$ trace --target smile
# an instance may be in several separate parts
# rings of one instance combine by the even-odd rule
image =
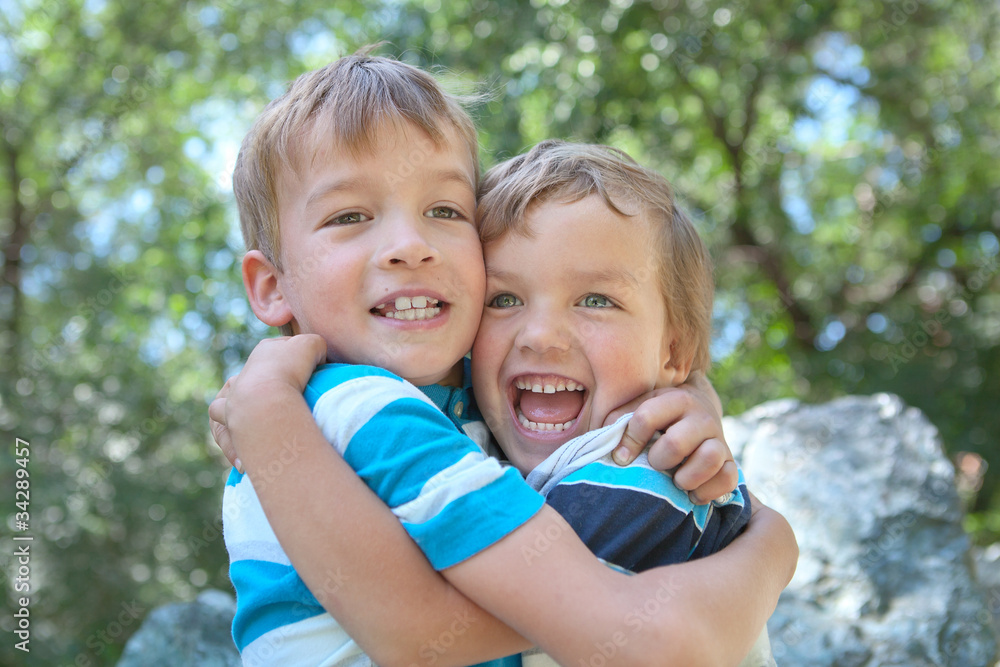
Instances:
[[[426,296],[399,296],[392,302],[381,303],[371,309],[370,313],[392,319],[403,320],[424,320],[433,318],[441,312],[441,302],[437,299]]]
[[[583,407],[586,388],[581,384],[568,378],[552,375],[525,375],[514,378],[513,385],[514,390],[513,404],[514,412],[521,426],[530,431],[543,432],[560,432],[572,428]]]

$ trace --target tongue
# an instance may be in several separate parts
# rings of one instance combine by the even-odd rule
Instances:
[[[583,403],[583,392],[575,391],[564,391],[548,394],[523,391],[521,394],[519,407],[524,416],[532,422],[557,424],[569,421],[577,417],[581,410]]]

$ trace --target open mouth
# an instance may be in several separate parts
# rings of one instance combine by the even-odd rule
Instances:
[[[438,315],[446,304],[434,298],[426,296],[399,296],[393,301],[379,304],[370,310],[371,314],[392,319],[413,321],[430,319]]]
[[[559,432],[571,429],[579,416],[585,401],[586,388],[575,381],[564,377],[552,375],[524,375],[513,379],[513,405],[515,414],[522,427],[530,431],[543,432]]]

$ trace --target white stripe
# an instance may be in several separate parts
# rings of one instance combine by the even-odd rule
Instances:
[[[522,667],[558,667],[558,664],[546,653],[539,652],[537,653],[522,653],[521,658]]]
[[[244,648],[241,655],[244,667],[298,666],[339,667],[375,667],[373,663],[330,615],[325,613],[298,622],[280,627],[259,637]]]
[[[261,560],[286,565],[291,564],[288,558],[278,545],[278,541],[263,511],[249,477],[244,476],[237,485],[225,487],[223,503],[224,539],[231,561],[247,559]]]
[[[450,503],[489,484],[502,476],[505,470],[496,460],[488,457],[482,451],[468,453],[455,463],[431,477],[424,485],[416,498],[393,509],[393,513],[403,521],[416,524],[424,523],[436,516]]]
[[[290,560],[277,541],[272,542],[251,540],[234,543],[226,543],[231,563],[244,560],[254,560],[291,566]]]
[[[391,403],[402,398],[416,398],[439,410],[432,401],[409,382],[382,376],[367,376],[347,381],[324,392],[314,405],[313,413],[320,428],[327,440],[343,455],[352,438],[375,415]]]

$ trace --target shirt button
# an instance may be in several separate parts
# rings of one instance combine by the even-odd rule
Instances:
[[[454,413],[457,418],[461,418],[464,410],[464,405],[462,401],[460,401],[455,404],[454,409]]]

